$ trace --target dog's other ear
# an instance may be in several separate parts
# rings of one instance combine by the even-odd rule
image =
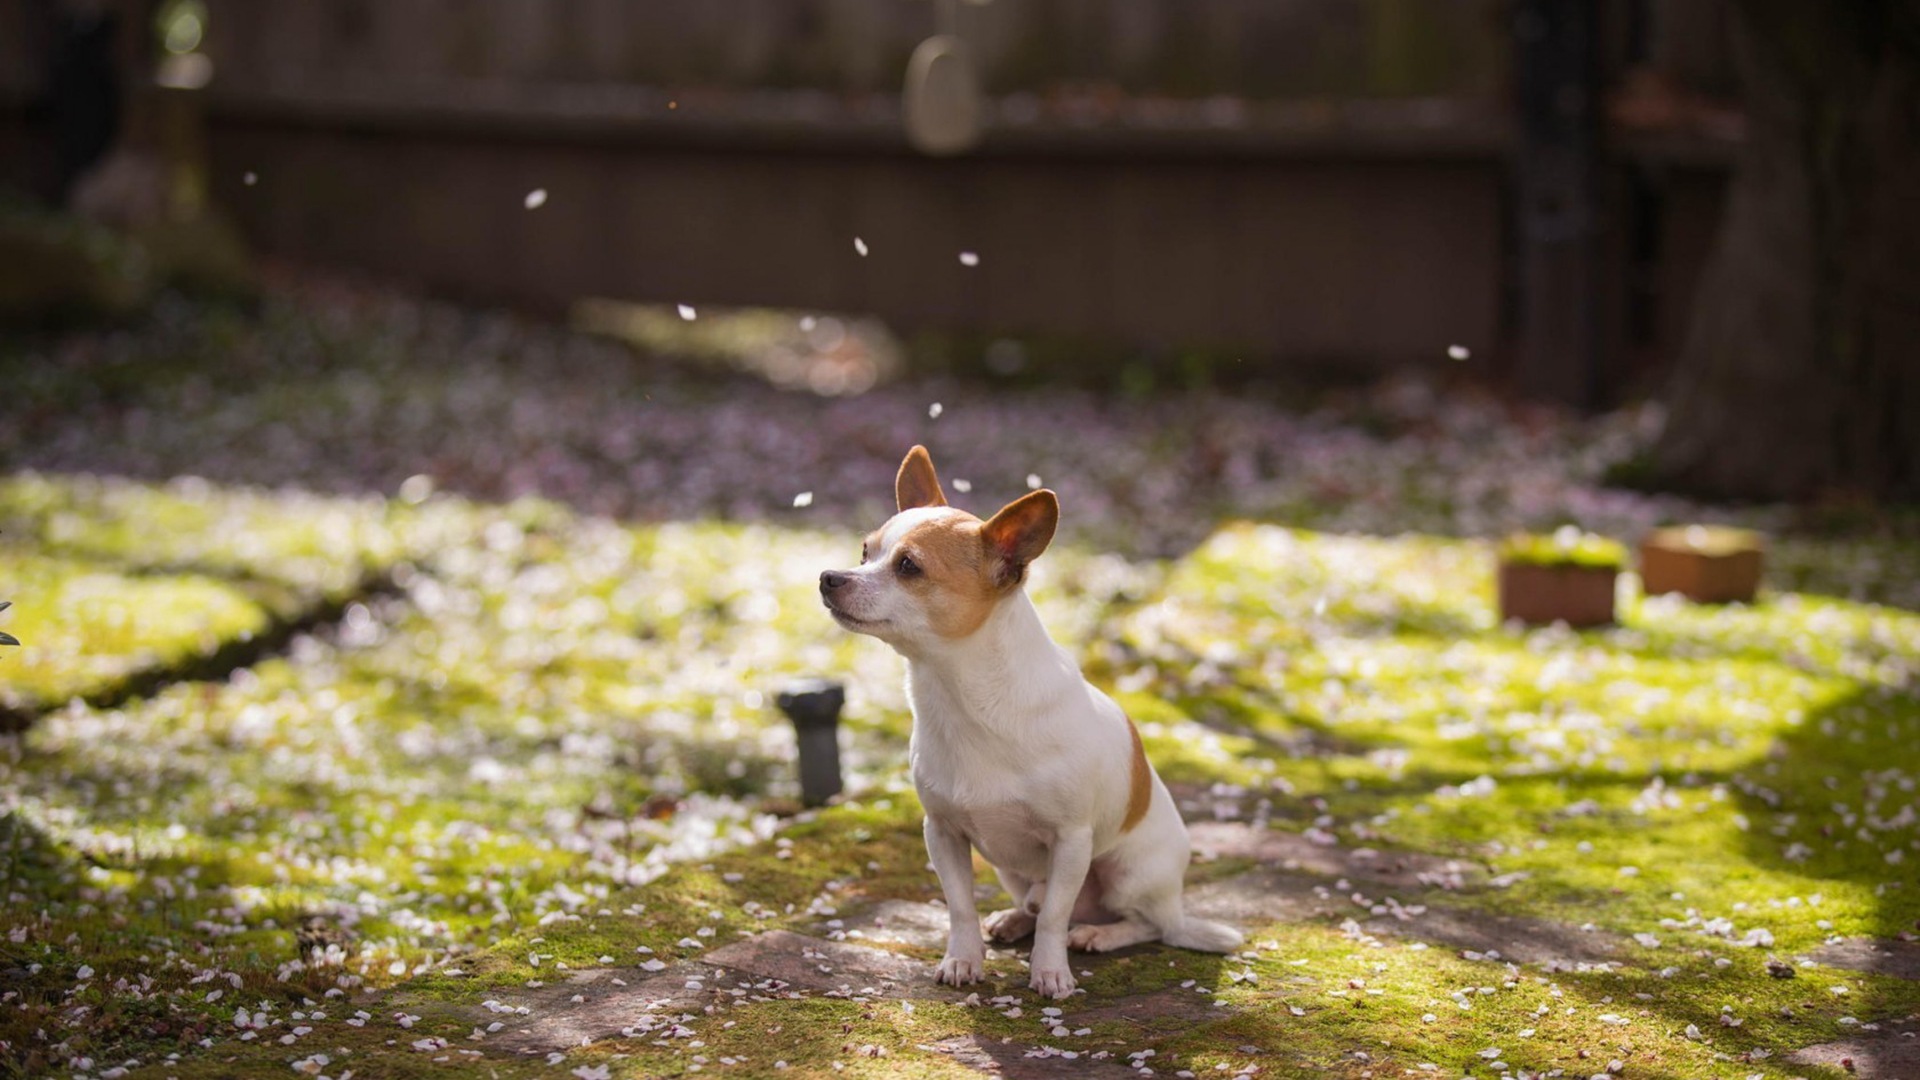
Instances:
[[[948,505],[929,454],[923,445],[915,445],[906,455],[896,477],[896,490],[897,510],[902,511],[923,507]]]
[[[1018,499],[1004,507],[982,526],[982,536],[1002,564],[1000,577],[1004,584],[1016,584],[1023,579],[1026,566],[1047,548],[1056,530],[1059,514],[1058,499],[1052,490],[1040,489]]]

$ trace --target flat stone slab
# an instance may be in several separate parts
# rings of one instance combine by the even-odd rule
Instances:
[[[1270,869],[1261,869],[1187,889],[1185,907],[1201,917],[1223,921],[1244,929],[1259,923],[1286,921],[1303,921],[1348,913],[1361,913],[1345,898],[1331,893],[1323,898],[1315,889],[1329,889],[1330,882],[1302,874]]]
[[[1880,1022],[1877,1031],[1860,1031],[1855,1037],[1799,1049],[1787,1055],[1787,1060],[1800,1065],[1819,1066],[1850,1072],[1861,1080],[1912,1080],[1920,1075],[1920,1021],[1910,1020]]]
[[[639,976],[632,969],[586,969],[574,971],[566,980],[538,988],[503,988],[495,996],[496,1008],[481,1007],[473,1023],[482,1029],[497,1021],[504,1026],[477,1045],[492,1051],[531,1054],[571,1049],[588,1043],[670,1023],[675,1016],[700,1014],[710,999],[711,991],[731,974],[708,964],[682,961],[656,973]],[[525,1015],[512,1010],[527,1008]]]
[[[865,913],[857,913],[838,919],[838,929],[861,932],[863,941],[901,944],[926,950],[936,955],[945,948],[949,914],[942,904],[890,900]],[[1029,974],[1020,963],[1031,955],[1031,935],[1014,943],[987,942],[988,979],[959,993],[931,982],[930,975],[913,980],[905,997],[944,999],[973,991],[1024,992]],[[1147,944],[1105,953],[1072,952],[1069,957],[1075,972],[1095,971],[1127,957],[1144,953],[1160,946]],[[910,965],[918,964],[930,973],[935,963],[931,957],[906,958]],[[998,895],[982,906],[982,914],[1005,904],[1004,895]]]
[[[965,996],[933,981],[933,965],[924,960],[852,942],[825,940],[783,930],[774,930],[718,948],[706,956],[706,962],[756,977],[776,979],[802,990],[946,1000]]]
[[[1352,902],[1350,896],[1334,892],[1324,878],[1297,872],[1263,869],[1201,886],[1188,892],[1188,905],[1197,913],[1245,928],[1267,922],[1351,917],[1369,934],[1431,943],[1523,964],[1570,964],[1603,962],[1617,957],[1621,943],[1612,935],[1551,921],[1428,905],[1403,918],[1376,915]]]
[[[1189,825],[1193,846],[1203,858],[1248,858],[1278,869],[1310,873],[1376,887],[1407,889],[1461,889],[1485,884],[1488,876],[1484,868],[1471,862],[1402,851],[1382,851],[1316,843],[1301,834],[1232,822],[1202,822]]]
[[[1461,888],[1486,882],[1485,869],[1463,861],[1403,852],[1378,852],[1317,844],[1297,834],[1233,822],[1202,822],[1189,826],[1195,849],[1202,858],[1250,858],[1271,868],[1254,873],[1269,875],[1250,881],[1244,877],[1192,887],[1187,894],[1190,908],[1202,916],[1240,924],[1325,917],[1343,913],[1362,917],[1365,913],[1351,904],[1346,894],[1332,888],[1339,879],[1347,878],[1351,891],[1375,892],[1383,888],[1414,890]],[[947,936],[947,911],[942,905],[891,900],[841,919],[840,929],[859,931],[865,940],[930,949],[942,949]],[[1007,903],[994,889],[982,902],[982,914]],[[1330,891],[1326,899],[1314,892],[1316,886]]]
[[[474,1026],[503,1025],[475,1045],[490,1052],[528,1055],[570,1050],[600,1040],[670,1031],[675,1023],[704,1020],[709,1006],[817,993],[904,999],[960,1000],[968,993],[1024,992],[1024,972],[1001,981],[1021,983],[1021,990],[988,982],[961,991],[934,983],[930,962],[867,946],[775,930],[717,948],[698,961],[680,961],[659,972],[637,977],[634,969],[576,969],[564,980],[535,988],[501,988],[485,1005],[472,1009]],[[964,1037],[929,1046],[973,1068],[1013,1078],[1134,1075],[1120,1062],[1091,1060],[1092,1049],[1071,1046],[1072,1040],[1050,1040],[1037,1030],[1036,1038],[999,1043]],[[1075,1011],[1069,1003],[1062,1022],[1075,1026],[1113,1019],[1130,1019],[1148,1027],[1176,1027],[1224,1015],[1208,996],[1168,989]],[[1077,1057],[1033,1052],[1057,1042]],[[1109,961],[1121,953],[1095,957],[1075,955],[1076,965]],[[927,913],[900,910],[896,915],[922,921]],[[943,918],[945,910],[926,904]]]
[[[1004,1043],[972,1035],[964,1035],[925,1045],[920,1048],[950,1055],[955,1062],[982,1072],[1015,1080],[1045,1080],[1086,1077],[1096,1080],[1137,1080],[1138,1074],[1121,1056],[1095,1060],[1090,1057],[1090,1052],[1067,1046],[1053,1048],[1074,1053],[1074,1057],[1051,1054],[1042,1047],[1054,1047],[1049,1041],[1037,1045],[1017,1038]]]
[[[839,920],[846,931],[859,931],[868,942],[892,943],[927,949],[944,949],[948,930],[948,912],[944,906],[900,900],[888,900]],[[982,906],[983,915],[990,908],[991,904]]]
[[[1854,938],[1825,945],[1810,954],[1810,958],[1822,964],[1843,969],[1880,974],[1911,980],[1920,980],[1920,942],[1873,938]],[[1919,1069],[1913,1075],[1920,1076]]]
[[[1200,994],[1191,989],[1168,988],[1136,996],[1107,1002],[1093,1007],[1075,1010],[1072,1003],[1087,1000],[1076,995],[1063,1006],[1062,1023],[1071,1028],[1113,1020],[1128,1020],[1146,1028],[1183,1027],[1231,1015],[1231,1010],[1221,1006],[1209,995]]]

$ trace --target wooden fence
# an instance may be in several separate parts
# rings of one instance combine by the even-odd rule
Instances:
[[[1126,350],[1211,346],[1273,361],[1367,369],[1442,362],[1451,344],[1496,367],[1511,353],[1521,260],[1514,228],[1508,5],[1483,0],[956,0],[960,30],[978,50],[990,99],[988,137],[976,153],[937,161],[910,152],[901,133],[897,89],[909,49],[937,26],[935,0],[207,0],[212,84],[200,93],[213,192],[264,252],[379,273],[477,299],[557,308],[583,297],[873,312],[909,330],[1072,336]],[[1631,176],[1610,272],[1639,303],[1605,383],[1617,391],[1671,350],[1717,213],[1726,153],[1672,139],[1614,157]],[[1665,47],[1710,81],[1723,58],[1673,34]]]
[[[421,83],[460,80],[892,93],[913,47],[937,28],[939,0],[271,0],[212,0],[209,45],[227,85],[246,89],[357,80]],[[1503,83],[1506,47],[1500,0],[996,0],[987,4],[953,0],[957,24],[980,58],[989,91],[1042,93],[1065,84],[1098,84],[1134,94],[1253,97],[1498,96]]]

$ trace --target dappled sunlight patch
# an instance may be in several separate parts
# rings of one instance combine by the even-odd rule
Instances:
[[[7,629],[26,644],[6,655],[4,681],[0,681],[0,706],[28,714],[73,698],[105,691],[133,675],[213,653],[226,642],[261,632],[268,624],[270,614],[242,590],[227,582],[193,573],[128,574],[114,564],[33,554],[0,536],[0,577],[12,595],[32,598],[11,610]]]
[[[0,479],[0,543],[22,544],[80,559],[114,563],[136,571],[166,570],[270,582],[314,596],[341,596],[356,588],[365,574],[395,562],[406,545],[397,516],[381,499],[345,499],[292,491],[269,492],[218,486],[190,476],[159,485],[98,476],[47,476],[25,473]]]

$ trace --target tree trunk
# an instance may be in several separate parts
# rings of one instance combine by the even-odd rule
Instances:
[[[1656,475],[1669,486],[1722,497],[1793,498],[1840,492],[1899,498],[1920,496],[1920,0],[1737,0],[1734,34],[1746,92],[1749,135],[1669,392],[1668,424],[1655,452]]]

